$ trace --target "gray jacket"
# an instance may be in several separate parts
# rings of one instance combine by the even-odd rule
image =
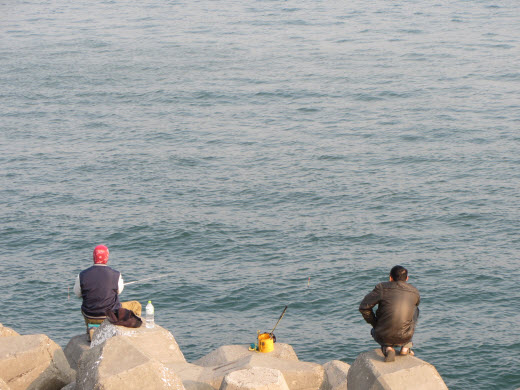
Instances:
[[[374,327],[375,334],[374,338],[381,344],[395,345],[404,344],[410,341],[414,333],[415,327],[419,314],[420,295],[418,290],[409,283],[402,281],[390,281],[377,284],[371,293],[366,295],[359,306],[359,310],[366,321]],[[376,304],[378,307],[375,314],[372,309]]]

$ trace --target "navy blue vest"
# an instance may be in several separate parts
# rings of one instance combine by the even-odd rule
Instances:
[[[84,313],[89,316],[104,316],[107,309],[114,310],[119,309],[121,306],[118,296],[118,284],[120,273],[117,271],[107,266],[95,265],[79,273],[80,283],[83,301],[81,308]]]

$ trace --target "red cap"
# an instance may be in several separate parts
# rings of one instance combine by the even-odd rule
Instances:
[[[109,255],[109,251],[107,247],[103,245],[99,245],[97,246],[96,246],[93,252],[93,260],[95,264],[106,264],[108,261]]]

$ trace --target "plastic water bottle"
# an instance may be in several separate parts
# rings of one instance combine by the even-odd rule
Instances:
[[[146,306],[146,328],[154,328],[154,307],[151,302],[152,301],[148,301],[148,303]]]

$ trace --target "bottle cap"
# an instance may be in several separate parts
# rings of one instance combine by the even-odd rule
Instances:
[[[151,303],[151,300],[149,300],[148,303]]]

